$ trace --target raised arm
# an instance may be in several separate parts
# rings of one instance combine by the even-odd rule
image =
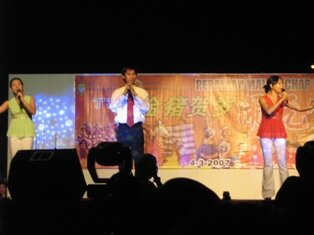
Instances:
[[[266,101],[264,97],[263,96],[259,98],[259,102],[263,110],[269,115],[271,115],[280,105],[283,101],[287,99],[287,94],[284,92],[282,97],[278,100],[277,101],[273,106],[269,106]]]
[[[35,100],[31,95],[30,99],[30,103],[27,103],[24,98],[23,96],[21,99],[21,100],[23,104],[24,108],[26,108],[28,112],[32,114],[33,115],[37,114],[36,113],[36,105]]]
[[[134,90],[135,90],[136,94],[135,98],[135,102],[138,103],[138,104],[141,108],[142,113],[144,114],[148,112],[150,106],[149,101],[149,97],[147,91],[141,88],[136,87]]]

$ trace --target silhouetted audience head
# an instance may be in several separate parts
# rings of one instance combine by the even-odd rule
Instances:
[[[136,174],[135,172],[136,177],[143,181],[147,181],[153,178],[153,180],[158,188],[162,187],[162,185],[160,177],[158,175],[158,167],[156,158],[154,155],[147,153],[141,157],[137,167],[136,170]]]
[[[296,158],[296,168],[298,172],[301,177],[310,178],[314,178],[314,141],[309,141],[304,144],[304,146],[297,147]]]
[[[157,175],[158,169],[156,158],[151,154],[144,154],[141,158],[138,164],[138,170],[137,168],[138,174],[138,176],[143,179],[149,179]]]
[[[293,221],[293,227],[299,230],[295,231],[300,234],[302,228],[302,234],[313,234],[313,220],[308,218],[313,218],[314,204],[314,199],[313,195],[314,189],[314,141],[307,141],[304,145],[297,148],[296,157],[296,168],[300,176],[291,176],[286,179],[276,194],[275,201],[277,207],[280,217],[277,221]],[[287,232],[291,233],[291,226],[286,227],[286,224],[277,224],[273,227],[281,228],[285,227],[289,228]],[[282,229],[279,229],[282,234]]]
[[[221,202],[221,200],[217,194],[212,190],[203,184],[193,179],[181,177],[177,177],[179,178],[174,178],[169,180],[163,185],[162,189],[162,193],[164,197],[165,197],[167,201],[171,201],[178,204],[178,206],[186,205],[190,205],[196,202],[210,204],[216,204]]]
[[[160,196],[161,215],[165,229],[169,231],[176,230],[176,234],[183,233],[182,229],[191,232],[192,226],[194,229],[203,224],[208,224],[209,220],[213,224],[209,225],[215,227],[214,223],[217,217],[217,207],[221,204],[221,200],[215,192],[203,184],[193,179],[180,177],[178,178],[174,178],[166,181],[161,189]]]
[[[296,168],[300,176],[292,176],[288,177],[278,191],[275,200],[278,205],[289,206],[301,205],[303,204],[310,205],[308,204],[314,205],[313,193],[314,191],[314,141],[307,141],[304,145],[297,148],[296,155]]]
[[[113,160],[113,165],[117,163],[119,171],[111,176],[107,184],[111,193],[118,197],[122,196],[123,197],[130,194],[134,195],[137,190],[137,183],[132,172],[133,162],[132,154],[129,147],[124,147],[122,144],[117,142],[105,155],[104,158],[100,158],[103,160],[102,165],[106,164],[109,165],[110,163],[110,156],[117,160]],[[108,158],[106,161],[106,157]],[[100,162],[99,160],[96,162]]]

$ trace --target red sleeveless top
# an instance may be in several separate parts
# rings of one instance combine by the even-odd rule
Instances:
[[[258,136],[262,138],[287,138],[287,134],[282,120],[284,107],[285,107],[285,102],[283,101],[275,111],[270,115],[266,113],[263,109],[264,108],[261,109],[262,117],[260,125],[258,130],[257,135]],[[272,101],[269,96],[266,95],[262,98],[264,98],[266,102],[270,107],[274,105]],[[278,96],[277,99],[281,99]]]

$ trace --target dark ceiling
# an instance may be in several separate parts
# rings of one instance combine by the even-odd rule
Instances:
[[[96,73],[119,72],[123,64],[133,64],[142,72],[162,73],[166,72],[185,73],[245,73],[276,72],[280,73],[303,72],[312,72],[309,65],[314,62],[314,36],[313,32],[314,16],[309,5],[301,2],[296,3],[268,1],[254,1],[254,3],[225,3],[221,1],[194,1],[194,3],[183,3],[188,1],[119,1],[112,3],[108,1],[58,1],[35,1],[12,2],[2,3],[3,36],[2,46],[5,70],[11,73]]]

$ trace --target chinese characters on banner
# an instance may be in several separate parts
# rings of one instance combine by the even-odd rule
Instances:
[[[263,168],[263,163],[259,139],[256,134],[261,118],[261,111],[258,98],[265,93],[263,87],[270,74],[138,74],[138,82],[148,91],[150,98],[150,109],[146,116],[146,121],[144,125],[145,143],[145,151],[153,154],[157,159],[159,167],[164,168],[195,167],[210,168]],[[89,149],[104,141],[116,141],[115,132],[114,114],[108,108],[113,90],[124,85],[122,78],[117,73],[107,75],[77,75],[75,79],[76,97],[76,146],[83,167],[86,167],[86,160]],[[307,141],[314,139],[314,111],[298,112],[285,108],[283,120],[288,134],[287,145],[287,158],[289,168],[294,168],[296,148]],[[280,74],[284,80],[285,88],[289,92],[290,101],[303,107],[312,104],[314,97],[313,88],[314,74]],[[273,159],[276,163],[275,151]]]

